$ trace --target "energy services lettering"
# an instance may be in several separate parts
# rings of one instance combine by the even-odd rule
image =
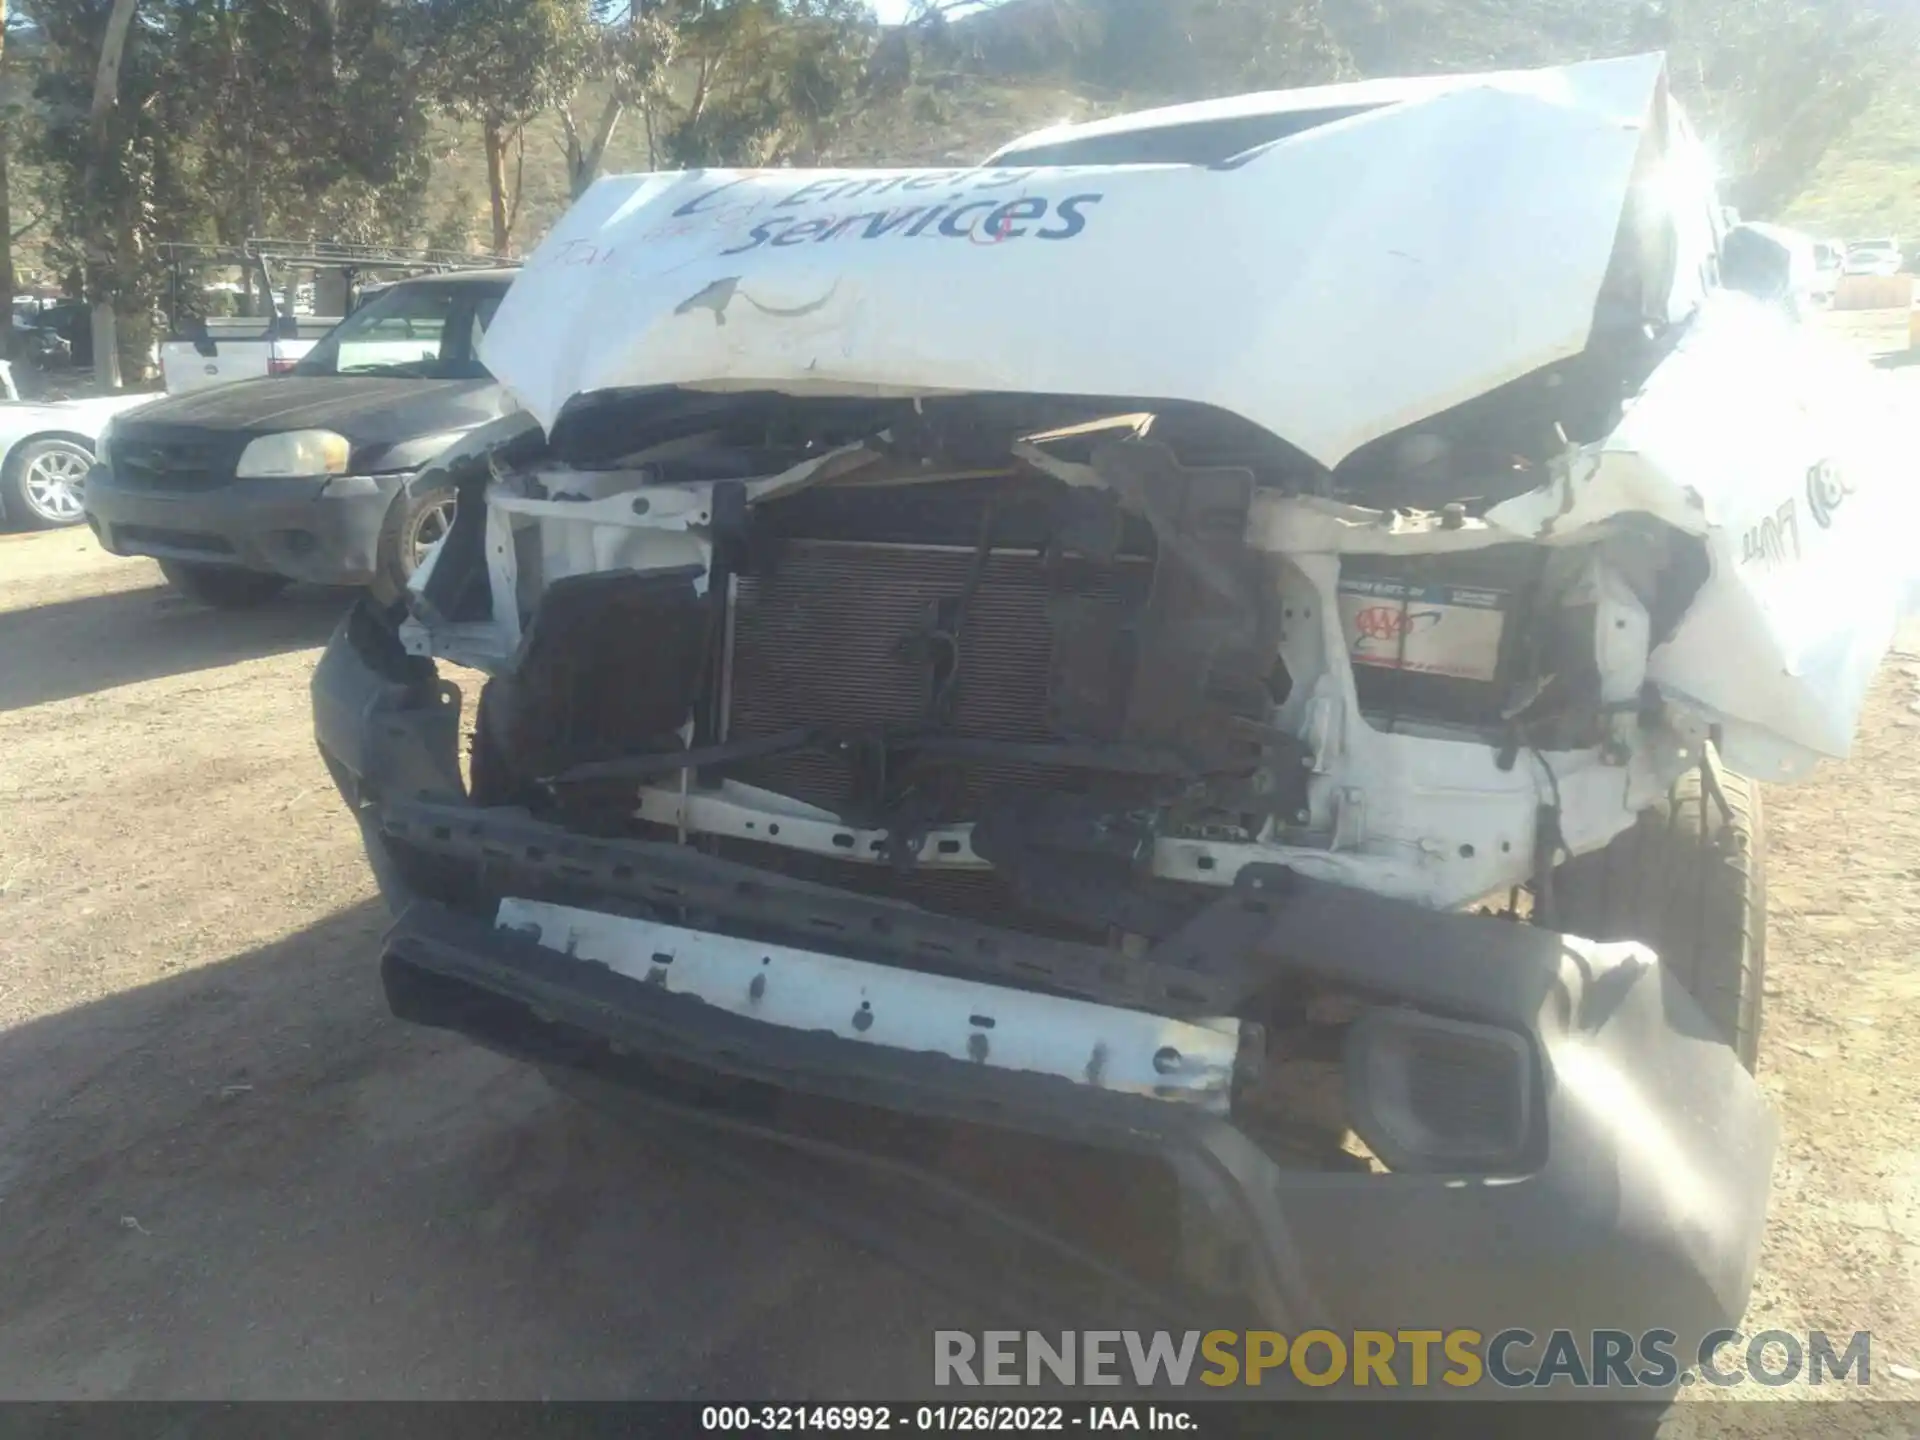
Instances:
[[[1032,195],[1008,201],[972,201],[865,211],[849,215],[766,220],[751,227],[744,242],[721,250],[722,255],[736,255],[768,245],[784,247],[848,240],[863,242],[895,238],[927,237],[969,240],[979,243],[1002,243],[1028,237],[1051,241],[1071,240],[1087,228],[1086,210],[1104,197],[1098,193],[1073,195],[1054,201]]]
[[[1050,241],[1070,240],[1086,230],[1089,210],[1105,197],[1094,191],[1053,198],[1023,193],[1008,199],[1004,192],[1031,177],[1032,171],[972,171],[852,175],[817,179],[771,204],[739,242],[719,252],[731,256],[767,246],[786,247],[833,242],[865,242],[896,238],[944,238],[992,245],[1030,237]],[[735,181],[695,197],[672,212],[678,220],[727,207]],[[911,193],[933,189],[949,191],[944,197],[919,199]],[[822,205],[831,205],[833,213],[819,214]]]

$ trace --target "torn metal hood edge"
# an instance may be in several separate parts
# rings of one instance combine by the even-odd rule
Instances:
[[[1489,77],[1308,130],[1221,166],[1110,166],[1013,170],[715,171],[606,177],[588,190],[529,259],[483,342],[487,366],[547,429],[574,398],[605,389],[652,386],[905,394],[983,391],[1145,397],[1212,405],[1254,422],[1331,467],[1360,446],[1584,349],[1642,141],[1664,87],[1664,58],[1654,55]]]

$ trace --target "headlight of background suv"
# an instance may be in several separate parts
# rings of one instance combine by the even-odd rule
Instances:
[[[303,430],[263,436],[252,441],[241,455],[236,471],[237,478],[308,477],[343,474],[347,471],[351,448],[347,439],[336,433],[323,430]]]

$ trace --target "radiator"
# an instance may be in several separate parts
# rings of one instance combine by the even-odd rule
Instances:
[[[901,655],[901,641],[919,629],[934,603],[962,595],[975,562],[973,552],[958,548],[813,540],[790,541],[772,575],[739,580],[733,608],[727,735],[734,740],[773,735],[802,725],[858,731],[923,723],[931,685],[926,665]],[[960,631],[957,704],[951,729],[967,737],[1032,743],[1053,739],[1046,724],[1048,682],[1055,640],[1048,614],[1048,581],[1037,553],[1003,552],[990,555]],[[848,763],[827,755],[793,755],[733,770],[738,779],[840,813],[850,801],[854,776]],[[992,796],[1010,786],[1068,788],[1075,777],[1057,769],[1017,763],[975,763],[955,785],[956,819],[973,818]],[[1142,559],[1078,578],[1074,594],[1119,607],[1138,600],[1150,581],[1151,565]]]

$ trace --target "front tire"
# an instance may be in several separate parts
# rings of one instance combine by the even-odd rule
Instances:
[[[1554,872],[1553,928],[1599,940],[1636,940],[1649,946],[1699,1004],[1718,1035],[1731,1046],[1749,1072],[1755,1068],[1762,1022],[1766,924],[1764,826],[1759,787],[1752,780],[1726,772],[1711,749],[1700,766],[1680,778],[1664,803],[1640,815],[1636,824],[1600,850],[1571,860]]]
[[[84,518],[83,503],[85,478],[93,463],[92,453],[74,440],[50,438],[31,441],[15,448],[0,469],[0,508],[10,520],[34,530],[62,528],[78,524]]]
[[[385,606],[395,603],[405,591],[411,577],[429,550],[449,532],[454,518],[456,491],[452,486],[432,486],[416,490],[404,487],[391,503],[378,542],[376,576],[369,587],[376,601]]]
[[[291,582],[286,577],[232,567],[161,559],[159,565],[164,576],[172,587],[187,597],[214,609],[233,610],[253,608],[273,598]]]

